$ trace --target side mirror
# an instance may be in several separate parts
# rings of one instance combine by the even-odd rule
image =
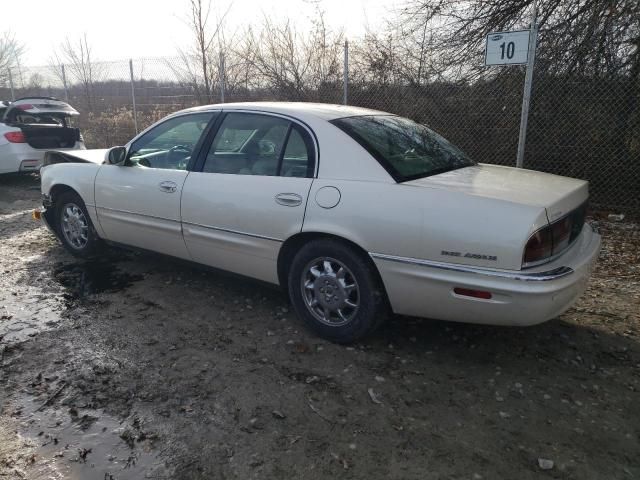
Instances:
[[[112,165],[122,165],[126,162],[127,150],[124,146],[117,146],[109,149],[105,154],[105,163]]]

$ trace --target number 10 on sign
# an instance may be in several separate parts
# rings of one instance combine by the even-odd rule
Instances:
[[[485,59],[485,65],[508,65],[527,64],[528,60],[530,33],[530,29],[521,31],[499,32],[489,33],[486,38]]]

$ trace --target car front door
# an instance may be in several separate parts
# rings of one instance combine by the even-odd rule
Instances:
[[[158,124],[133,141],[128,149],[126,162],[122,165],[103,165],[98,172],[95,182],[95,199],[98,219],[107,240],[155,251],[183,258],[189,258],[183,239],[180,221],[180,200],[183,186],[188,174],[187,169],[192,156],[196,155],[206,131],[217,112],[199,112],[172,117]]]
[[[204,264],[271,282],[277,283],[277,256],[283,241],[290,236],[301,231],[308,194],[313,180],[316,161],[316,149],[309,131],[297,122],[281,116],[243,112],[230,112],[225,114],[216,132],[209,134],[213,138],[207,151],[203,150],[199,164],[185,181],[182,197],[182,218],[185,243],[193,259]]]

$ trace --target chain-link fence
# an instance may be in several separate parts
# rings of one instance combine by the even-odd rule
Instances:
[[[69,65],[63,67],[33,67],[12,69],[10,84],[0,85],[0,101],[31,95],[47,95],[67,100],[81,112],[79,123],[89,148],[100,148],[125,143],[139,131],[169,113],[187,107],[208,103],[271,100],[317,101],[328,103],[343,103],[345,94],[341,72],[311,89],[298,88],[266,81],[257,83],[255,76],[234,71],[243,67],[239,64],[230,64],[222,71],[223,62],[210,66],[208,82],[182,57],[142,58],[129,61],[93,63],[90,79]],[[640,81],[629,76],[602,78],[551,75],[535,72],[524,162],[524,167],[589,180],[591,184],[591,201],[594,206],[640,212]],[[354,74],[349,78],[346,96],[349,104],[378,109],[402,115],[428,125],[458,145],[477,161],[514,166],[516,161],[524,76],[524,67],[494,69],[494,75],[473,81],[437,81],[416,85],[400,82],[376,81]]]

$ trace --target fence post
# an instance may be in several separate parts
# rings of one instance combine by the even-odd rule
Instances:
[[[13,80],[12,75],[11,69],[9,66],[8,71],[9,81],[10,85],[11,95],[12,101],[15,101],[15,97]]]
[[[533,3],[533,10],[530,29],[530,33],[528,49],[528,58],[526,70],[521,113],[521,117],[518,146],[516,164],[517,169],[523,167],[526,140],[527,127],[533,76],[534,70],[537,39],[537,8],[535,0]]]
[[[68,104],[69,100],[68,89],[66,78],[65,66],[62,63],[61,68],[62,77],[63,83],[65,96],[65,100]]]
[[[221,50],[220,53],[219,75],[220,79],[220,93],[221,103],[225,103],[225,63],[224,54]]]
[[[348,53],[348,41],[349,40],[345,39],[344,48],[344,54],[343,77],[343,104],[347,106],[348,100],[348,80],[349,76]]]
[[[134,124],[136,136],[138,133],[137,110],[136,104],[134,80],[133,65],[132,59],[129,60],[130,73],[131,95],[132,99],[133,111]]]

